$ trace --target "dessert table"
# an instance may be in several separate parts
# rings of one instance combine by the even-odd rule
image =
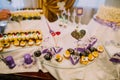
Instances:
[[[103,39],[105,39],[99,34],[105,32],[102,30],[107,30],[100,27],[101,25],[92,20],[91,20],[90,24],[86,25],[82,25],[80,24],[78,29],[80,30],[82,29],[86,30],[86,34],[83,39],[81,39],[82,44],[89,38],[92,36],[95,36],[98,40],[95,45],[103,45],[105,49],[104,48],[104,52],[99,54],[99,57],[92,61],[86,65],[80,64],[79,62],[75,65],[74,65],[68,60],[64,58],[62,62],[56,62],[54,58],[52,60],[48,61],[43,58],[43,56],[41,56],[38,58],[37,58],[33,56],[33,60],[36,60],[35,64],[34,64],[29,67],[22,65],[23,60],[23,56],[27,53],[28,53],[31,55],[33,55],[35,50],[41,50],[41,48],[49,48],[57,46],[62,47],[62,51],[60,53],[62,56],[64,52],[65,54],[65,50],[69,48],[75,48],[76,46],[76,39],[75,39],[71,36],[71,32],[76,29],[77,24],[69,22],[69,20],[67,24],[66,23],[62,23],[62,26],[60,26],[60,20],[58,20],[54,22],[51,23],[46,20],[44,16],[41,16],[41,20],[27,20],[19,22],[10,22],[5,30],[5,33],[13,32],[30,31],[35,30],[39,30],[42,32],[43,40],[40,46],[33,46],[35,45],[28,47],[30,46],[22,47],[14,47],[7,49],[5,49],[5,51],[0,53],[1,54],[5,57],[10,55],[14,58],[16,65],[17,66],[12,69],[9,69],[7,65],[1,61],[0,62],[0,74],[23,73],[21,72],[37,72],[40,70],[45,73],[48,72],[56,79],[59,80],[101,80],[114,80],[118,79],[119,80],[119,70],[117,74],[116,66],[113,63],[109,61],[110,57],[109,55],[109,51],[106,46]],[[60,33],[60,35],[56,35],[54,38],[49,32],[48,23],[52,30],[56,32],[59,31]]]

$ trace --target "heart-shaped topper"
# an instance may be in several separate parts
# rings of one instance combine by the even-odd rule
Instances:
[[[86,33],[86,31],[82,29],[82,30],[79,31],[75,30],[71,33],[72,37],[78,40],[82,39],[85,35]]]

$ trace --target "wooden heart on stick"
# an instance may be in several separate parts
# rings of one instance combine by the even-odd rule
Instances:
[[[86,31],[82,29],[82,30],[79,31],[75,30],[71,33],[71,36],[76,39],[79,40],[81,39],[85,36],[86,32]]]

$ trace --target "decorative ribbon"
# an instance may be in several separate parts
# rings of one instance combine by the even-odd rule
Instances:
[[[109,27],[116,31],[116,30],[120,29],[120,26],[117,25],[117,23],[109,21],[106,21],[97,17],[96,17],[92,19],[101,24]]]

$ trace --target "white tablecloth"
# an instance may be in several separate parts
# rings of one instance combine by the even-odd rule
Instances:
[[[65,66],[67,61],[65,61],[60,67],[58,62],[55,67],[54,64],[51,67],[52,62],[51,61],[48,66],[48,63],[42,58],[36,60],[40,61],[40,64],[36,64],[31,67],[32,68],[27,68],[27,69],[22,66],[18,66],[13,69],[9,69],[2,61],[0,61],[0,65],[3,65],[1,66],[0,67],[0,73],[10,73],[27,72],[36,72],[40,69],[44,72],[48,72],[52,74],[57,80],[114,80],[118,79],[116,68],[116,66],[112,64],[109,60],[108,54],[107,54],[105,50],[103,54],[102,52],[99,57],[100,58],[95,59],[92,63],[84,67],[79,66],[75,68],[74,69],[74,65],[69,66],[67,67]],[[19,23],[13,22],[11,22],[8,26],[5,31],[6,33],[10,32],[23,31],[40,30],[41,30],[43,35],[43,39],[42,46],[50,47],[55,46],[54,40],[51,35],[50,36],[49,30],[47,26],[46,21],[44,17],[43,16],[41,20],[39,20],[23,21]],[[49,23],[49,24],[52,30],[56,31],[55,32],[59,31],[62,33],[58,36],[56,36],[57,41],[59,46],[64,48],[63,53],[65,49],[72,48],[76,46],[75,39],[70,35],[71,31],[72,31],[75,29],[76,25],[69,23],[67,26],[67,28],[61,27],[59,25],[59,21],[55,21],[57,22]],[[85,29],[87,33],[85,37],[82,39],[83,41],[90,36],[95,35],[96,35],[99,40],[104,44],[104,38],[102,38],[100,34],[105,33],[105,29],[106,31],[108,27],[104,27],[101,25],[93,21],[91,21],[91,22],[88,26],[82,25],[78,28],[83,29]],[[16,51],[14,51],[10,53],[2,54],[5,56],[12,55],[16,62],[16,63],[20,64],[19,61],[22,60],[23,56],[25,53],[29,53],[32,55],[35,50],[39,48],[34,46],[33,47],[25,49],[21,49]],[[49,40],[48,38],[49,36]],[[62,69],[61,67],[62,65]]]

